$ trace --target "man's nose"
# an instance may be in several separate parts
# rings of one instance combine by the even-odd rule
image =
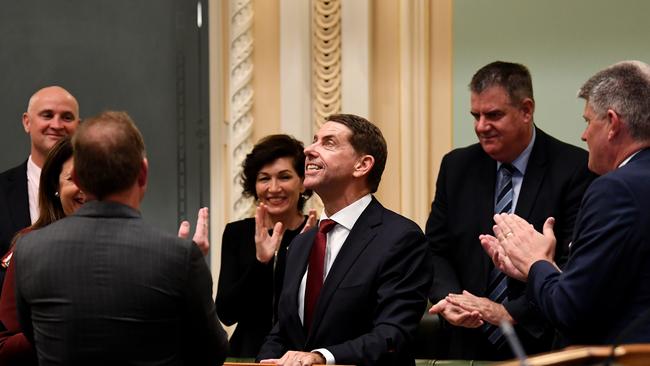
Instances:
[[[478,119],[475,120],[475,127],[477,130],[484,131],[488,129],[489,129],[489,125],[486,121],[484,116],[479,116]]]
[[[50,127],[56,129],[62,129],[63,127],[63,122],[60,116],[56,115],[57,116],[54,116],[50,122]]]

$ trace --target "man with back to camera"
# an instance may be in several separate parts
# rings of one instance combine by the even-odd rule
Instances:
[[[224,361],[227,350],[227,337],[218,320],[211,294],[212,284],[211,276],[200,250],[192,241],[180,239],[154,228],[143,221],[138,210],[146,190],[148,166],[142,136],[125,112],[105,112],[84,122],[73,137],[74,159],[73,181],[85,192],[87,202],[72,215],[18,239],[15,255],[16,294],[19,317],[26,337],[35,344],[40,365],[113,365],[131,363],[142,365],[218,365]]]
[[[8,250],[14,235],[20,230],[35,222],[39,215],[38,202],[38,189],[41,168],[49,151],[61,138],[72,135],[79,123],[79,106],[77,100],[66,90],[58,86],[50,86],[41,89],[34,93],[29,100],[27,110],[22,116],[22,124],[25,131],[31,138],[30,155],[25,162],[0,174],[0,258],[3,258],[2,267],[6,268],[6,262],[4,257]]]
[[[548,216],[556,216],[559,245],[556,260],[565,255],[582,195],[593,178],[587,167],[587,153],[583,150],[560,141],[548,135],[534,125],[533,117],[535,105],[530,73],[524,65],[498,61],[483,67],[475,73],[470,83],[472,116],[479,143],[451,151],[442,160],[436,188],[436,194],[426,226],[426,235],[433,253],[433,284],[429,299],[435,304],[429,311],[441,315],[449,335],[449,353],[443,356],[450,358],[500,360],[514,357],[498,327],[501,320],[511,321],[527,352],[536,353],[549,350],[554,333],[537,311],[528,304],[524,295],[524,284],[505,276],[496,270],[480,245],[478,237],[492,227],[494,212],[516,212],[540,229]]]
[[[585,100],[584,118],[587,124],[581,138],[587,143],[589,150],[589,169],[602,176],[593,182],[584,195],[577,220],[570,256],[561,272],[554,263],[552,254],[556,243],[552,217],[548,219],[542,234],[517,215],[496,215],[495,237],[487,234],[481,237],[482,244],[500,269],[512,276],[527,282],[526,296],[560,333],[560,345],[575,344],[617,344],[650,342],[650,212],[647,208],[650,197],[650,66],[640,61],[622,61],[598,72],[582,85],[577,96]]]
[[[279,302],[278,321],[262,346],[258,358],[261,362],[282,365],[343,364],[368,365],[414,365],[414,358],[409,352],[409,346],[426,304],[426,293],[430,285],[428,251],[421,229],[413,222],[383,207],[372,195],[377,190],[387,158],[387,145],[379,129],[364,118],[352,115],[330,115],[315,136],[312,144],[305,149],[305,187],[313,190],[323,199],[324,211],[318,226],[294,239],[287,254],[287,263],[283,290]]]

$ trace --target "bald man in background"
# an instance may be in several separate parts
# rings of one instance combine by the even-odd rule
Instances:
[[[79,106],[76,98],[63,88],[58,86],[51,86],[40,89],[33,94],[29,101],[27,110],[22,116],[22,124],[31,141],[30,154],[27,160],[20,165],[0,173],[0,256],[1,260],[0,283],[4,276],[7,261],[5,255],[10,247],[13,236],[21,229],[28,226],[36,220],[39,214],[38,199],[38,192],[41,168],[51,147],[63,137],[71,135],[79,124]]]

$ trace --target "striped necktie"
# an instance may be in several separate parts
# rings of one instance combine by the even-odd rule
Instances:
[[[499,169],[498,176],[498,193],[495,199],[495,213],[509,213],[513,211],[513,197],[514,193],[513,188],[512,177],[516,169],[512,164],[503,163]],[[494,302],[499,303],[503,303],[507,296],[507,285],[508,277],[496,268],[493,268],[490,273],[487,290],[488,298]],[[498,350],[505,342],[505,338],[499,327],[485,322],[483,329],[490,343],[495,345]]]

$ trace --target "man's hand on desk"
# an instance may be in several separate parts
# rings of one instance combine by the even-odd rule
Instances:
[[[320,354],[316,352],[308,352],[288,351],[282,358],[278,359],[269,359],[261,360],[260,363],[265,364],[274,364],[280,366],[308,366],[312,365],[317,364],[321,365],[326,364],[325,358]]]

